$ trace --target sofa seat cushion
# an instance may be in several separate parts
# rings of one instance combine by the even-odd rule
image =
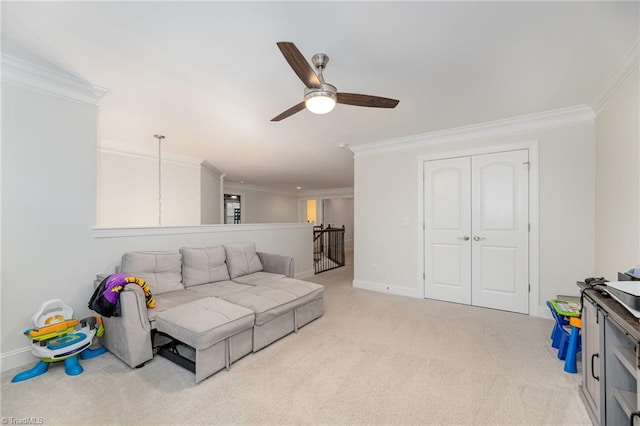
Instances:
[[[266,282],[262,285],[276,289],[285,290],[292,293],[305,300],[304,303],[316,299],[321,296],[323,296],[324,290],[324,286],[322,285],[306,281],[290,278],[281,278],[283,279]]]
[[[255,319],[256,325],[262,325],[283,314],[301,306],[311,301],[322,297],[324,287],[312,288],[296,283],[288,283],[288,285],[281,285],[273,283],[272,285],[266,285],[254,286],[248,289],[222,296],[220,298],[234,304],[242,306],[251,309],[256,315]]]
[[[186,344],[198,350],[204,350],[216,343],[242,331],[252,328],[254,323],[254,313],[249,309],[229,303],[223,300],[208,297],[166,310],[158,314],[156,320],[157,329]]]
[[[257,254],[255,244],[256,243],[250,242],[240,243],[224,245],[226,256],[226,261],[231,279],[244,275],[264,270],[260,259]]]
[[[178,252],[159,252],[140,251],[136,252],[128,252],[123,255],[121,261],[120,272],[128,274],[144,279],[149,286],[154,296],[167,292],[184,289],[181,272],[182,266],[182,255]]]
[[[209,297],[206,295],[185,290],[179,290],[170,292],[163,293],[155,297],[156,301],[156,308],[152,309],[147,309],[147,314],[153,328],[155,328],[155,321],[158,314],[169,309],[204,298]]]
[[[226,263],[226,255],[224,247],[220,246],[216,247],[194,248],[183,247],[179,250],[182,255],[182,281],[185,287],[227,280],[230,279]]]
[[[263,284],[284,278],[285,278],[285,275],[266,272],[260,271],[261,272],[256,272],[245,275],[239,276],[232,280],[237,283],[250,285],[254,286]]]
[[[198,285],[189,287],[187,291],[191,291],[209,297],[218,297],[244,290],[251,287],[247,285],[241,284],[231,281],[220,281],[218,282]]]

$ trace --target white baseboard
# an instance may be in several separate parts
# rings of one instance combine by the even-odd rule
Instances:
[[[294,278],[302,280],[309,278],[314,276],[315,272],[313,269],[309,269],[311,270],[308,270],[300,272],[294,274]]]
[[[416,298],[420,298],[417,289],[413,289],[409,288],[390,285],[382,283],[368,281],[358,280],[353,280],[353,287],[358,289],[362,289],[369,290],[386,293],[403,296],[411,297]]]
[[[0,371],[4,372],[5,371],[18,367],[25,366],[36,363],[38,359],[32,355],[30,347],[26,347],[0,354]]]
[[[553,319],[553,318],[549,309],[546,305],[542,305],[538,307],[537,317],[548,319]]]
[[[416,298],[422,298],[417,289],[413,289],[402,287],[389,285],[382,283],[360,280],[353,280],[353,288],[362,289],[375,291],[385,293]],[[553,319],[549,310],[545,305],[540,305],[536,317],[548,319]]]

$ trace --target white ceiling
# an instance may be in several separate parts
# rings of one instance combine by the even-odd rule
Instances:
[[[260,2],[92,2],[2,3],[2,42],[20,45],[81,78],[110,90],[99,103],[99,138],[103,143],[130,147],[132,151],[156,152],[154,134],[165,134],[164,150],[209,161],[236,182],[292,190],[299,185],[305,190],[350,187],[353,183],[353,153],[338,144],[356,145],[593,102],[604,87],[604,83],[639,36],[639,2],[496,2]],[[316,52],[326,52],[331,59],[324,77],[341,91],[370,94],[400,99],[398,107],[392,110],[339,106],[323,117],[303,111],[281,122],[270,122],[271,118],[302,100],[303,87],[276,47],[276,41],[293,41],[308,59]]]

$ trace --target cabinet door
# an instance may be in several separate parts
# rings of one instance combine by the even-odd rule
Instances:
[[[626,331],[610,316],[606,316],[604,323],[604,341],[602,346],[604,350],[604,365],[605,369],[604,380],[605,403],[606,411],[604,416],[606,425],[628,425],[632,413],[637,411],[637,372],[635,354],[636,349],[635,344],[629,337]]]
[[[600,352],[599,354],[600,341],[597,306],[588,299],[584,297],[584,302],[582,316],[582,358],[583,382],[583,392],[589,409],[596,419],[600,420]]]

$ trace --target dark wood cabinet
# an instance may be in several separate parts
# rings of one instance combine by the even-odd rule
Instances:
[[[581,289],[588,289],[584,291],[582,321],[582,381],[580,392],[593,423],[597,425],[629,425],[632,414],[638,410],[638,381],[640,377],[640,370],[638,360],[638,353],[640,341],[640,321],[635,317],[621,304],[615,300],[587,287],[584,283],[578,283]],[[640,425],[640,420],[635,419],[635,424]]]

